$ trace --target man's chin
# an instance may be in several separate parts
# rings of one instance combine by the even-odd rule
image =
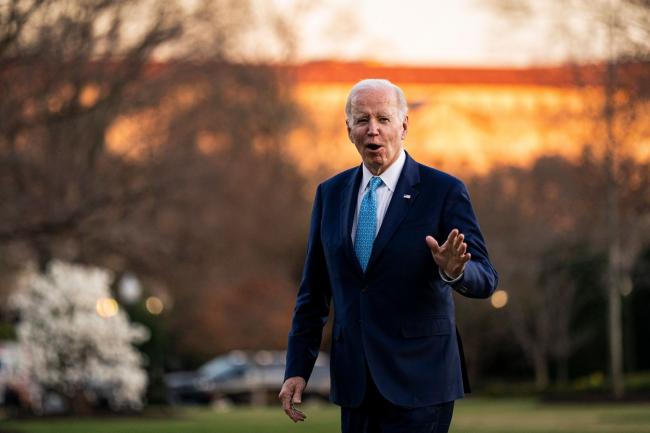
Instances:
[[[380,156],[374,157],[368,157],[364,158],[364,164],[372,173],[376,175],[381,173],[384,169],[385,163],[385,159]]]

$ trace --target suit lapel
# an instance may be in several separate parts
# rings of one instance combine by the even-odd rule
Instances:
[[[356,209],[359,189],[362,177],[362,169],[360,165],[357,170],[352,173],[348,182],[342,191],[342,210],[340,214],[340,227],[341,231],[340,235],[343,240],[344,250],[346,255],[355,269],[359,274],[363,274],[363,272],[357,258],[352,244],[351,235],[353,222]]]
[[[372,251],[366,272],[371,267],[383,250],[400,224],[407,214],[420,191],[415,187],[420,181],[417,163],[407,154],[405,163],[401,174],[397,183],[388,208],[377,236],[374,242]]]

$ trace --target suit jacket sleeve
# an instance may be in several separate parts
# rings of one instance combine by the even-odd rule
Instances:
[[[293,316],[291,330],[289,334],[285,378],[300,376],[308,380],[319,352],[323,328],[328,319],[331,297],[331,291],[321,238],[321,229],[323,205],[322,196],[322,185],[317,190],[312,213],[305,264]]]
[[[444,238],[455,228],[459,229],[464,235],[468,247],[468,251],[472,256],[465,268],[463,276],[460,280],[452,284],[453,288],[464,296],[475,298],[487,298],[493,293],[497,286],[498,280],[498,275],[489,260],[487,249],[471,204],[468,191],[462,181],[457,181],[451,188],[446,198],[442,217]]]

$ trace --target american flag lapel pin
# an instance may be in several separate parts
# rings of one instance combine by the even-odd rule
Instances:
[[[409,194],[405,194],[404,193],[403,198],[407,199],[411,199],[411,195]]]

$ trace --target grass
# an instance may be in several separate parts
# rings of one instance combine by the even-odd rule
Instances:
[[[227,411],[216,412],[208,409],[183,409],[169,416],[76,419],[69,418],[34,420],[0,421],[0,433],[13,433],[289,433],[293,432],[330,433],[339,432],[339,411],[335,406],[305,406],[309,419],[306,423],[294,424],[286,418],[279,408],[238,408]],[[650,433],[650,404],[542,404],[530,399],[469,399],[457,402],[451,433]]]

